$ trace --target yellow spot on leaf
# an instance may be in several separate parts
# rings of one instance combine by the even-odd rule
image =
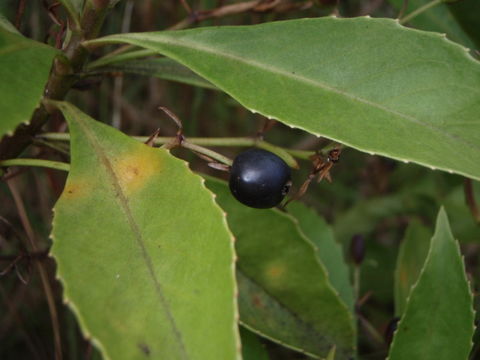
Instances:
[[[80,197],[84,197],[88,194],[90,187],[87,181],[82,181],[75,180],[71,181],[67,181],[67,182],[64,189],[62,194],[62,198],[67,199],[77,199]]]
[[[280,263],[274,263],[268,265],[265,270],[265,275],[267,279],[272,285],[277,286],[281,285],[283,283],[283,279],[286,272],[286,269],[284,264]]]
[[[113,162],[114,171],[117,177],[119,183],[122,189],[127,195],[133,192],[143,188],[150,178],[157,174],[160,169],[160,164],[158,154],[155,153],[156,150],[142,146],[142,148],[125,156],[125,155]]]

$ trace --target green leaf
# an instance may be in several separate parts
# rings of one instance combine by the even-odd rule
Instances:
[[[411,288],[417,281],[426,259],[430,245],[431,231],[426,227],[416,221],[414,221],[409,224],[404,238],[400,247],[395,274],[395,312],[398,317],[403,314]]]
[[[325,360],[334,360],[335,358],[336,351],[336,347],[334,345],[330,351],[327,356]]]
[[[240,332],[242,343],[242,355],[244,360],[268,360],[269,358],[268,354],[264,346],[261,342],[257,335],[248,330],[241,326]]]
[[[95,40],[89,43],[124,42],[154,50],[181,62],[232,96],[249,109],[314,134],[327,137],[363,151],[445,170],[480,179],[480,121],[478,117],[480,110],[480,63],[469,56],[465,48],[448,41],[442,35],[404,28],[395,20],[366,18],[344,19],[330,17],[273,22],[252,26],[200,28],[189,30],[115,35]]]
[[[93,120],[68,103],[56,103],[67,119],[71,135],[72,164],[65,188],[55,207],[52,253],[57,262],[58,276],[64,285],[64,296],[75,312],[85,335],[92,337],[106,359],[145,359],[148,355],[153,359],[240,359],[239,350],[234,282],[233,243],[224,216],[200,177],[191,173],[186,163],[173,157],[165,150],[148,147],[107,126]]]
[[[136,60],[121,62],[116,62],[109,65],[94,69],[93,73],[110,72],[121,72],[152,76],[167,80],[174,81],[200,87],[218,90],[215,86],[196,74],[186,67],[168,58],[161,58],[159,59],[152,59]]]
[[[0,28],[0,113],[2,117],[0,124],[0,138],[6,134],[10,135],[19,124],[28,123],[33,112],[38,105],[43,95],[44,88],[48,79],[53,59],[57,54],[57,50],[46,45],[33,41],[11,32]]]
[[[390,349],[389,360],[444,360],[458,360],[467,359],[471,348],[474,329],[473,297],[466,276],[464,266],[458,244],[454,239],[450,229],[446,213],[442,208],[438,215],[435,233],[431,241],[428,255],[418,281],[413,287],[405,309],[405,313],[399,324]]]
[[[309,322],[298,317],[294,310],[282,304],[276,297],[269,294],[266,289],[260,286],[253,280],[244,275],[241,271],[237,271],[237,281],[239,292],[239,303],[240,321],[243,326],[260,335],[270,340],[292,349],[306,354],[317,359],[319,358],[318,350],[319,346],[318,342],[324,335],[319,333]],[[325,352],[322,345],[321,353]]]
[[[455,17],[451,12],[448,4],[439,4],[417,16],[410,21],[409,24],[421,30],[434,31],[446,34],[448,38],[469,48],[475,48],[475,45],[472,41],[467,33],[463,29]],[[415,10],[431,2],[431,0],[409,0],[404,16],[409,14]],[[388,1],[398,9],[403,8],[404,0],[390,0]]]
[[[314,210],[307,207],[299,202],[294,202],[288,205],[287,211],[297,219],[300,228],[303,232],[313,243],[316,248],[320,261],[324,264],[327,271],[330,282],[337,291],[344,302],[350,309],[353,313],[355,299],[352,285],[350,282],[350,271],[344,259],[341,245],[336,242],[332,230],[323,218],[319,216]]]
[[[355,337],[352,316],[328,280],[326,272],[316,255],[313,245],[300,231],[292,217],[275,209],[261,210],[246,207],[234,199],[225,183],[210,179],[206,184],[217,196],[217,201],[227,213],[227,219],[229,226],[236,238],[236,248],[238,256],[238,268],[241,273],[237,275],[240,292],[240,316],[242,323],[260,334],[289,347],[324,358],[335,344],[337,349],[337,359],[348,359],[354,352]]]

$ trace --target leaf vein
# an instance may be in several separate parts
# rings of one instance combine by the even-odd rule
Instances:
[[[147,252],[142,234],[137,223],[134,218],[127,198],[122,189],[118,178],[113,167],[104,150],[100,145],[98,140],[88,127],[83,124],[81,120],[77,122],[81,126],[90,142],[94,148],[104,166],[106,171],[112,182],[112,185],[117,196],[116,197],[131,229],[142,256],[144,260],[153,283],[154,287],[163,309],[172,329],[175,338],[179,348],[182,359],[187,359],[189,358],[180,332],[163,292],[162,286],[155,272],[151,258]]]
[[[142,40],[147,42],[144,46],[154,50],[159,51],[149,45],[150,41],[161,43],[173,47],[177,47],[191,49],[236,61],[245,65],[260,69],[310,85],[314,87],[320,88],[345,97],[357,102],[367,105],[415,124],[429,129],[448,139],[459,142],[473,149],[480,150],[480,145],[472,142],[460,136],[443,131],[440,127],[428,122],[420,120],[414,117],[390,108],[375,102],[358,96],[326,84],[316,79],[310,79],[296,73],[292,73],[277,67],[259,62],[255,60],[249,59],[227,52],[222,52],[215,48],[213,48],[183,39],[176,39],[173,42],[170,38],[164,39],[157,36],[153,39],[140,34],[135,35],[130,38]],[[183,63],[183,59],[176,59]]]

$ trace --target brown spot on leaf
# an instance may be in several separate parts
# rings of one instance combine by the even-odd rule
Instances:
[[[255,307],[262,308],[264,307],[264,305],[260,297],[256,294],[255,294],[253,295],[252,296],[252,301]]]
[[[62,194],[62,197],[66,199],[78,199],[79,197],[83,197],[87,195],[89,191],[90,187],[87,181],[82,181],[75,180],[71,181],[67,181],[64,190]]]
[[[286,272],[286,268],[284,264],[283,263],[275,262],[277,263],[272,263],[267,266],[265,270],[265,275],[270,284],[274,286],[281,286],[284,282],[284,276]]]
[[[149,346],[147,344],[143,343],[137,343],[138,347],[141,351],[144,354],[148,357],[149,357],[151,352]]]
[[[273,278],[277,278],[281,276],[284,272],[284,267],[279,265],[272,265],[267,269],[267,273],[269,277]]]

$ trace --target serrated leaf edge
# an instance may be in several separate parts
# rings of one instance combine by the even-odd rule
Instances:
[[[12,137],[19,126],[24,125],[30,125],[31,119],[36,110],[40,108],[42,100],[44,99],[44,94],[43,91],[36,102],[37,105],[33,108],[29,118],[18,123],[11,128],[6,129],[0,136],[0,141],[8,137]],[[50,69],[52,67],[56,57],[62,54],[56,49],[46,44],[24,37],[21,33],[17,31],[13,32],[1,26],[0,29],[15,35],[15,36],[20,37],[28,41],[35,43],[35,45],[43,48],[47,48],[54,51],[55,55],[52,57]],[[48,76],[44,86],[47,85],[49,78]],[[21,48],[27,48],[30,46],[26,45],[25,46],[21,46]],[[1,13],[0,17],[4,17]],[[7,18],[4,20],[8,22]],[[17,30],[14,26],[13,29]]]
[[[327,278],[330,279],[330,275],[328,270],[322,261],[318,254],[319,253],[319,249],[316,245],[302,230],[298,220],[293,214],[288,213],[293,219],[298,229],[303,235],[310,242],[314,249],[318,260],[324,268],[325,273],[327,274]],[[334,241],[334,245],[341,254],[344,265],[347,267],[347,270],[350,270],[345,258],[342,246],[336,239],[332,226],[323,219],[328,227],[328,229],[331,234]],[[350,308],[341,297],[338,291],[329,280],[328,282],[334,290],[335,294],[339,297],[341,301],[347,308],[351,314]],[[321,217],[314,208],[303,203],[301,204],[306,207],[306,208],[313,212],[319,217]],[[352,314],[351,319],[354,325],[355,324],[355,320]],[[355,298],[352,291],[352,296],[355,304]]]
[[[205,179],[192,171],[185,160],[175,157],[168,150],[167,152],[170,156],[184,165],[192,177],[197,179],[203,189],[207,191],[215,208],[222,218],[222,222],[227,232],[230,236],[230,246],[232,257],[232,263],[231,272],[233,284],[233,290],[234,294],[233,303],[235,312],[234,315],[234,332],[237,356],[237,360],[242,360],[240,335],[238,328],[239,319],[238,300],[238,287],[236,281],[235,272],[237,256],[236,255],[234,245],[235,238],[228,226],[225,212],[215,201],[216,194],[212,193],[205,185]],[[62,284],[63,290],[63,301],[72,311],[75,315],[80,327],[82,333],[85,339],[89,340],[101,353],[104,359],[108,360],[112,359],[103,345],[100,340],[94,337],[86,324],[81,312],[74,302],[69,296],[69,287],[62,277],[60,268],[55,256],[50,249],[48,255],[50,258],[54,259],[57,266],[55,278]],[[52,230],[49,237],[55,243],[55,236],[52,234],[55,227],[56,215],[55,217],[56,208],[51,209],[53,214],[52,226]],[[66,103],[58,101],[51,101],[52,105]]]
[[[456,248],[457,254],[460,258],[462,267],[464,269],[463,274],[463,278],[467,284],[468,290],[469,296],[470,294],[471,305],[470,309],[473,320],[475,317],[475,312],[474,308],[473,303],[474,296],[472,290],[471,285],[466,275],[464,257],[461,252],[460,249],[459,241],[453,236],[448,218],[447,217],[447,221],[449,232]],[[432,248],[432,242],[435,232],[432,236],[430,245],[428,253],[421,271],[415,283],[411,288],[408,296],[407,297],[405,308],[401,318],[397,325],[398,330],[403,322],[408,309],[410,305],[410,300],[412,295],[424,273],[426,270],[426,266],[429,261],[431,257]],[[393,347],[396,341],[396,330],[393,335],[393,339],[390,345],[389,352],[386,360],[390,360],[390,351]],[[472,322],[472,337],[470,340],[470,349],[474,343],[473,342],[473,335],[476,328],[475,324],[476,323]],[[437,217],[443,214],[447,215],[442,205]]]
[[[276,208],[268,209],[279,215],[287,218],[294,224],[295,228],[300,236],[309,247],[310,245],[315,261],[324,272],[327,286],[336,297],[340,304],[346,311],[353,337],[353,341],[351,345],[354,352],[356,351],[356,339],[357,335],[353,314],[345,303],[341,298],[338,292],[331,283],[328,276],[328,272],[324,265],[316,254],[316,248],[312,241],[302,232],[295,217]],[[286,344],[280,340],[263,334],[262,332],[255,330],[240,320],[240,324],[241,324],[259,335],[290,348],[303,353],[319,357],[297,347]],[[224,181],[217,178],[201,174],[210,180],[224,183],[222,182]],[[279,300],[274,297],[279,304],[283,305]]]
[[[285,121],[270,114],[264,112],[260,112],[234,97],[227,91],[220,86],[214,85],[229,95],[254,114],[259,113],[271,120],[276,120],[293,129],[299,129],[319,137],[327,138],[336,142],[342,143],[348,146],[369,154],[382,156],[407,163],[412,162],[431,169],[432,170],[441,170],[450,173],[456,173],[474,179],[480,180],[480,176],[467,173],[461,170],[455,170],[448,167],[440,166],[433,166],[420,160],[416,160],[406,159],[397,155],[392,155],[382,151],[378,151],[370,149],[366,146],[358,146],[346,141],[341,141],[337,138],[332,136],[328,136],[306,129],[304,126],[292,125]],[[470,49],[447,38],[445,34],[406,27],[400,24],[399,19],[381,18],[373,19],[369,15],[353,18],[354,19],[366,19],[369,21],[377,21],[381,20],[395,24],[401,31],[418,33],[435,38],[447,43],[450,46],[456,47],[461,50],[466,59],[479,65],[479,61],[474,58],[470,53]],[[90,41],[89,44],[102,43],[129,43],[124,40],[126,35],[135,38],[144,33],[130,33],[119,35],[111,35]],[[329,16],[327,17],[338,21],[353,20],[350,18],[342,18],[335,16]],[[188,66],[175,56],[166,55],[167,51],[162,53],[188,67]],[[303,19],[298,19],[293,21],[307,20],[308,18]],[[230,27],[241,27],[239,26],[227,26]],[[155,48],[150,50],[158,51]],[[261,26],[265,24],[254,25]]]
[[[340,296],[337,290],[331,283],[329,277],[329,273],[326,267],[321,260],[317,254],[317,248],[310,238],[306,236],[303,232],[300,227],[297,219],[292,215],[281,211],[275,208],[274,211],[281,215],[289,218],[293,222],[295,226],[297,231],[303,239],[310,247],[314,255],[314,258],[316,262],[325,274],[326,284],[327,282],[327,288],[331,290],[338,300],[341,305],[347,313],[350,321],[351,328],[353,331],[353,350],[357,349],[356,348],[356,327],[354,326],[355,322],[353,315],[348,306],[343,300]]]

